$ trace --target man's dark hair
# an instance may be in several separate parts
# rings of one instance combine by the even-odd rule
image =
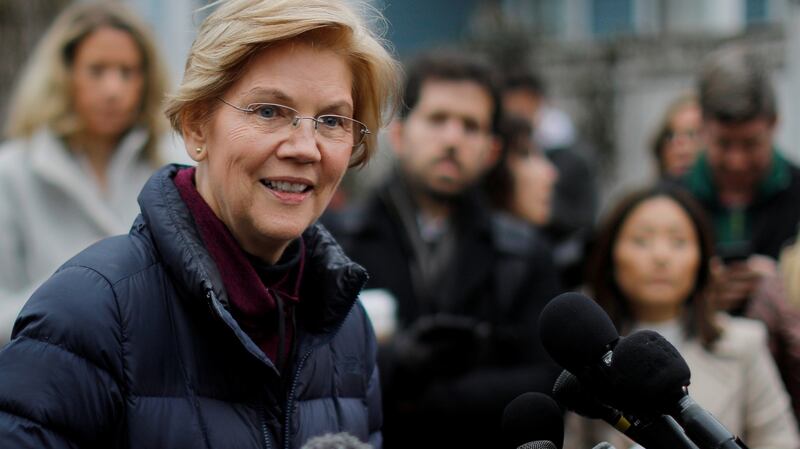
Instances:
[[[476,55],[454,50],[434,50],[420,54],[407,65],[405,84],[403,92],[403,101],[400,108],[400,117],[405,119],[418,102],[421,90],[425,82],[430,80],[449,81],[472,81],[486,89],[492,100],[491,133],[497,135],[499,131],[501,111],[501,99],[497,74],[487,59]]]
[[[492,205],[502,210],[510,210],[514,193],[514,183],[513,174],[510,169],[508,160],[510,152],[525,156],[530,156],[525,151],[529,150],[533,129],[531,121],[514,115],[504,115],[499,126],[499,133],[502,143],[501,152],[497,162],[493,168],[489,170],[484,179],[485,190]],[[520,145],[520,142],[527,141],[528,145]]]
[[[537,74],[529,71],[511,71],[503,79],[502,91],[504,92],[512,90],[523,89],[527,90],[540,97],[542,97],[546,94],[544,82]]]
[[[732,46],[718,50],[711,54],[704,63],[700,73],[698,88],[703,118],[729,123],[743,122],[759,118],[774,120],[777,116],[775,93],[769,78],[769,72],[763,60],[754,52],[739,46]]]

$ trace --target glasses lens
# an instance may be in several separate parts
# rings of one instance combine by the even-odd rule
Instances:
[[[297,114],[292,108],[280,105],[267,103],[256,103],[248,106],[247,108],[258,121],[258,126],[269,131],[274,131],[291,125],[294,118]]]
[[[339,143],[352,142],[352,146],[360,145],[367,133],[365,126],[354,120],[346,117],[335,115],[323,115],[318,118],[318,123],[317,132],[321,137],[334,143]]]
[[[242,111],[255,118],[256,126],[266,132],[277,132],[290,129],[297,126],[300,120],[307,119],[317,122],[315,127],[318,137],[332,143],[339,144],[349,144],[353,146],[359,146],[369,132],[366,126],[355,120],[347,117],[336,115],[323,115],[316,118],[300,116],[298,111],[290,107],[271,103],[253,103],[244,108],[233,107]],[[220,98],[226,104],[231,104]]]

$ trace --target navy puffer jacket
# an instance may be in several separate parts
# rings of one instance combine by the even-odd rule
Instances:
[[[11,342],[0,352],[0,448],[136,448],[202,449],[297,448],[313,435],[346,431],[380,448],[381,407],[375,360],[376,345],[371,326],[356,298],[367,277],[364,269],[349,260],[328,233],[317,224],[304,233],[307,255],[300,303],[297,309],[295,358],[283,377],[232,318],[220,275],[203,245],[190,215],[171,179],[180,167],[168,165],[150,179],[139,197],[142,213],[128,235],[110,238],[95,244],[65,264],[32,296],[17,320]]]

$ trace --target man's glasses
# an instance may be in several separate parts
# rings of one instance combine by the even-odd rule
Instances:
[[[313,121],[315,131],[318,137],[331,144],[340,145],[348,144],[357,147],[362,144],[366,136],[371,133],[365,124],[361,122],[348,117],[332,114],[326,114],[315,117],[301,116],[299,111],[287,106],[271,103],[253,103],[243,107],[238,107],[219,97],[220,101],[240,111],[257,118],[258,128],[270,133],[296,129],[299,125],[300,121],[305,119]]]

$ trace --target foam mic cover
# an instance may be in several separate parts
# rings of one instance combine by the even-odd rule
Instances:
[[[609,369],[613,374],[614,383],[613,390],[613,403],[615,407],[630,413],[655,414],[665,413],[684,395],[683,387],[689,385],[691,375],[689,367],[677,349],[662,336],[656,332],[648,330],[640,330],[622,339],[614,349],[613,361]]]
[[[583,387],[578,379],[572,374],[564,369],[555,382],[553,388],[553,396],[557,402],[567,409],[587,418],[596,419],[611,419],[615,417],[615,411],[608,406],[600,402],[589,392]]]
[[[530,392],[522,394],[510,402],[504,410],[502,421],[503,448],[514,449],[522,448],[529,449],[561,449],[564,435],[564,428],[562,411],[552,398],[542,393]]]
[[[539,319],[539,330],[542,344],[553,359],[564,368],[573,373],[580,373],[584,367],[597,364],[608,350],[613,348],[619,338],[618,332],[606,312],[593,300],[579,293],[569,292],[560,295],[551,300],[543,309]]]

